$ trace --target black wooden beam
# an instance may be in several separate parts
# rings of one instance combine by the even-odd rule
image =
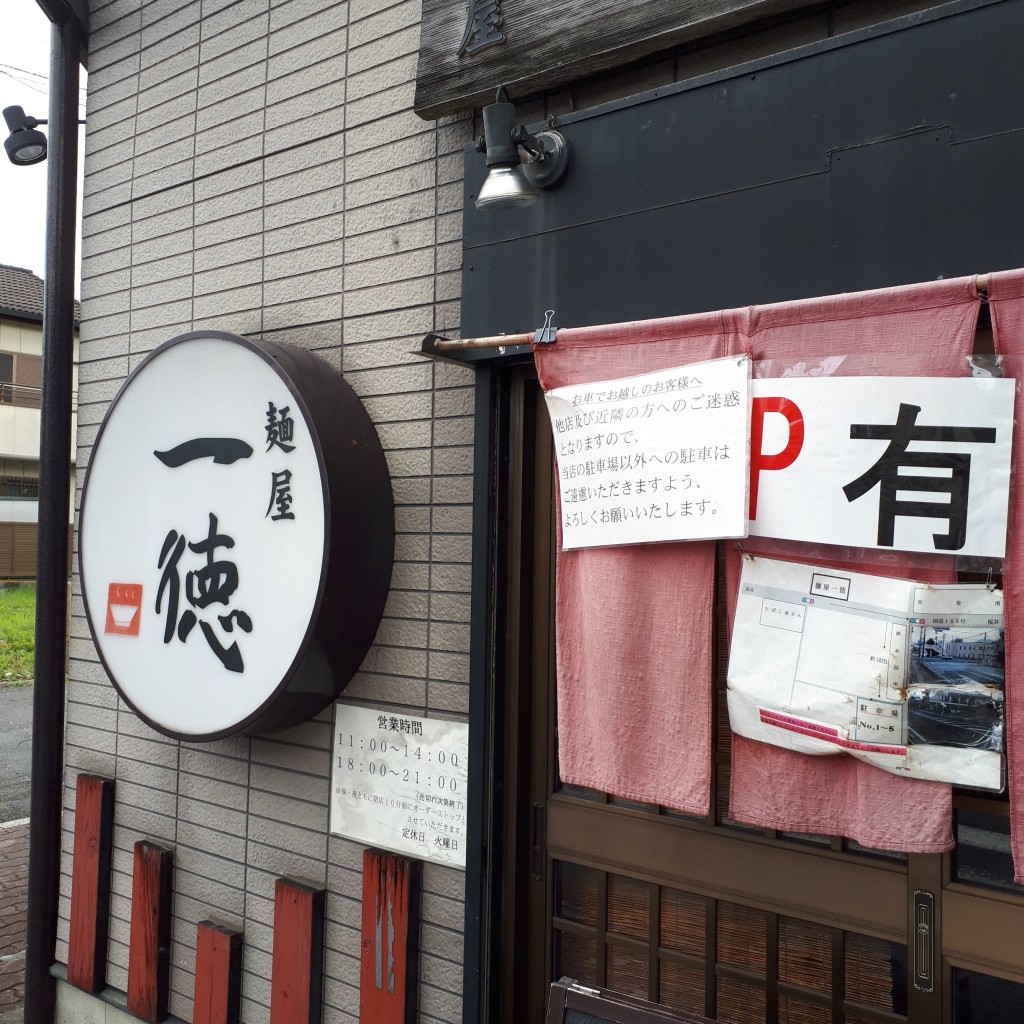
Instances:
[[[592,74],[614,68],[680,44],[732,31],[764,20],[790,16],[822,5],[822,0],[643,0],[596,0],[588,5],[568,0],[497,0],[503,40],[473,52],[458,52],[466,32],[468,11],[482,6],[480,0],[423,0],[421,38],[414,109],[422,118],[434,118],[491,102],[498,86],[506,85],[514,98],[561,86]]]

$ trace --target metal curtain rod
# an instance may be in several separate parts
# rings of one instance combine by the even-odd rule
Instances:
[[[448,339],[432,333],[425,336],[421,347],[415,354],[427,356],[436,356],[465,351],[473,350],[511,348],[531,344],[535,332],[522,333],[463,339]],[[987,293],[988,275],[978,275],[975,279],[975,286],[979,292]]]

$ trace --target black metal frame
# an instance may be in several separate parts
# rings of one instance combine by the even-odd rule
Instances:
[[[498,476],[494,448],[498,436],[496,420],[496,375],[487,364],[478,367],[475,380],[475,407],[470,639],[469,743],[466,887],[464,927],[464,949],[477,951],[477,955],[463,956],[463,1024],[476,1024],[489,1018],[485,1008],[490,1001],[488,952],[492,947],[493,901],[488,901],[489,855],[493,847],[493,832],[488,823],[488,814],[496,805],[492,774],[493,760],[491,729],[490,670],[493,659],[492,613],[494,532],[495,486]]]
[[[507,635],[506,596],[510,568],[501,554],[507,549],[509,521],[510,410],[514,368],[525,361],[521,357],[479,362],[476,373],[475,406],[469,709],[469,778],[463,980],[463,1022],[470,1024],[496,1019],[501,996],[500,979],[491,955],[499,946],[504,913],[502,875],[504,866],[502,840],[505,799],[505,724],[501,717],[508,680],[503,657]]]

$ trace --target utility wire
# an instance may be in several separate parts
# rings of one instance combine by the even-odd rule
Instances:
[[[37,78],[47,82],[49,80],[47,75],[0,62],[0,68]],[[80,86],[79,90],[84,92],[84,87]]]
[[[0,62],[0,68],[4,68],[10,71],[15,71],[24,74],[43,79],[48,77],[42,74]]]
[[[48,89],[38,87],[30,81],[26,81],[13,74],[5,70],[6,65],[0,65],[0,76],[9,79],[23,88],[47,98],[49,97]],[[78,104],[79,108],[85,108],[86,96],[83,90],[79,95]]]
[[[48,77],[44,75],[0,62],[0,74],[14,81],[25,88],[43,95],[48,95]],[[22,79],[18,75],[25,75],[38,80],[46,87],[40,88],[38,84]],[[84,94],[87,90],[83,87],[79,87],[79,92]]]
[[[0,66],[0,74],[21,86],[35,93],[46,96],[48,95],[48,90],[40,88],[32,82],[22,79],[6,70],[4,66]]]

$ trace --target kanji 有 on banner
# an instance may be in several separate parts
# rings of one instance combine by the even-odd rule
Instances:
[[[755,379],[752,387],[750,535],[826,544],[1001,558],[1005,552],[1015,380],[996,378],[811,377]]]

